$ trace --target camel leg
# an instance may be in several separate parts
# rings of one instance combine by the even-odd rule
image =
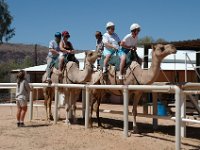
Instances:
[[[51,108],[53,97],[53,93],[52,91],[49,99],[49,106],[48,104],[49,108],[49,118],[51,121],[54,120],[52,113]]]
[[[49,116],[48,105],[49,98],[49,94],[48,90],[50,89],[44,89],[44,100],[45,98],[44,102],[46,113],[46,118],[47,122],[49,120]]]
[[[71,99],[72,105],[71,109],[72,107],[72,115],[73,123],[76,123],[77,121],[76,114],[76,110],[77,106],[76,108],[76,103],[80,96],[81,92],[82,91],[78,89],[77,92],[73,92],[75,91],[73,89]]]
[[[133,133],[138,133],[139,132],[137,126],[136,121],[137,111],[137,107],[140,99],[142,95],[142,93],[140,92],[136,92],[138,93],[135,93],[133,104],[132,115],[133,113]]]
[[[68,125],[70,125],[69,117],[69,113],[70,107],[71,107],[69,103],[70,99],[70,92],[68,88],[67,91],[65,93],[65,99],[66,103],[65,106],[66,112],[66,116],[65,123]]]

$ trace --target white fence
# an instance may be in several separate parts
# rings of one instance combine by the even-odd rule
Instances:
[[[57,122],[58,106],[58,88],[60,87],[73,88],[77,88],[84,89],[85,91],[86,100],[85,121],[85,128],[88,128],[89,122],[89,107],[90,89],[107,89],[118,90],[122,90],[123,94],[123,103],[124,107],[123,112],[124,122],[124,126],[123,128],[125,137],[128,137],[128,113],[129,93],[128,95],[129,90],[137,90],[145,92],[157,92],[174,93],[175,95],[176,116],[171,118],[172,119],[176,121],[175,126],[175,138],[176,142],[175,146],[176,150],[179,150],[181,147],[181,135],[185,137],[186,127],[186,122],[200,123],[200,121],[194,120],[186,119],[186,107],[185,94],[190,93],[199,93],[198,91],[200,88],[200,84],[197,83],[195,84],[190,83],[183,86],[169,85],[94,85],[72,84],[52,84],[51,87],[55,87],[55,105],[54,110],[54,124],[58,123]],[[8,89],[15,88],[16,84],[17,83],[0,83],[0,89]],[[29,119],[32,120],[33,112],[33,94],[31,90],[30,95],[30,110],[29,108],[30,114]],[[49,85],[45,83],[32,83],[29,85],[34,88],[49,87]],[[158,118],[157,116],[153,116],[153,118]]]

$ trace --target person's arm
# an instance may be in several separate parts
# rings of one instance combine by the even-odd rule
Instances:
[[[27,92],[28,90],[28,94],[29,93],[31,89],[29,84],[25,79],[24,84],[24,86],[26,90]]]
[[[54,49],[54,45],[52,41],[49,43],[49,52],[50,52],[54,55],[58,55],[60,53]]]
[[[121,41],[120,45],[124,48],[127,49],[131,49],[132,47],[131,46],[127,46],[125,42],[126,41]]]

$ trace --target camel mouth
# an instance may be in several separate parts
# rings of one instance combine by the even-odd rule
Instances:
[[[177,50],[176,50],[172,52],[172,54],[176,54],[177,52]]]

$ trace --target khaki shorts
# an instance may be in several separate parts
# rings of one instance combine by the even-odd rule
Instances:
[[[27,100],[16,100],[17,106],[19,107],[23,107],[27,106]]]

